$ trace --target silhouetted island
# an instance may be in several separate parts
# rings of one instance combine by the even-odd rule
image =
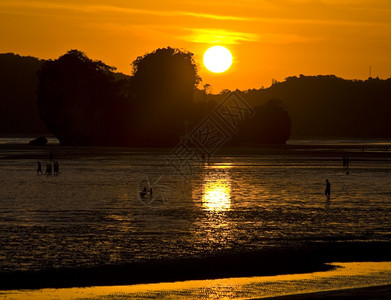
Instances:
[[[45,61],[32,57],[24,57],[10,53],[0,54],[0,135],[46,135],[50,133],[44,123],[40,120],[36,100],[37,96],[36,92],[38,83],[37,73],[41,68]]]
[[[5,135],[15,134],[46,135],[51,132],[65,145],[163,146],[174,146],[187,129],[191,129],[231,92],[225,89],[219,94],[210,94],[195,87],[201,82],[192,53],[168,47],[157,50],[139,57],[133,63],[133,76],[116,73],[115,68],[98,61],[94,61],[78,50],[71,50],[53,62],[11,54],[0,54],[1,79],[0,100],[0,134]],[[287,77],[284,82],[274,82],[271,87],[236,92],[256,111],[255,117],[240,124],[239,131],[230,141],[231,145],[246,145],[266,143],[284,144],[289,137],[300,138],[391,138],[391,129],[387,122],[391,116],[391,79],[345,80],[332,75],[322,76]]]
[[[133,77],[120,76],[114,72],[115,68],[108,66],[100,61],[94,61],[78,50],[72,50],[54,61],[46,62],[39,73],[38,106],[41,118],[50,130],[59,140],[62,145],[127,146],[175,146],[189,129],[193,128],[209,111],[204,107],[206,102],[195,102],[193,95],[197,85],[200,81],[192,53],[172,48],[162,48],[138,58],[133,62]],[[257,107],[255,116],[239,125],[238,134],[231,140],[230,145],[241,145],[245,143],[279,143],[284,144],[289,137],[291,124],[289,114],[282,108],[281,101],[271,101],[265,105]]]

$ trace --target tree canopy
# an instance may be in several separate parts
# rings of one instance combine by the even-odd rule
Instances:
[[[41,68],[45,61],[32,57],[25,57],[10,53],[0,54],[0,134],[4,135],[23,134],[48,134],[49,132],[45,125],[40,119],[36,103],[38,79],[37,73]]]
[[[157,101],[162,98],[174,97],[174,101],[181,97],[181,101],[192,101],[192,92],[196,86],[201,80],[197,73],[197,67],[193,58],[193,53],[169,47],[165,48],[160,48],[150,53],[138,57],[132,64],[132,71],[136,88],[135,91],[137,95],[146,96],[148,100],[153,100]]]
[[[164,48],[155,51],[137,59],[133,64],[134,77],[120,76],[112,71],[116,70],[100,61],[91,60],[84,53],[74,49],[54,61],[47,61],[43,66],[39,74],[38,103],[41,118],[62,144],[93,145],[120,145],[155,146],[174,145],[184,132],[185,123],[193,116],[193,91],[200,79],[197,74],[197,69],[192,57],[193,53],[185,52],[171,48]]]
[[[39,74],[38,96],[37,100],[41,118],[62,144],[93,145],[100,145],[116,143],[119,124],[117,115],[119,103],[122,99],[118,95],[118,86],[112,73],[114,69],[100,61],[94,61],[90,59],[82,52],[76,50],[72,50],[54,61],[47,61],[43,66]]]
[[[197,67],[194,61],[192,53],[182,50],[169,47],[158,49],[152,52],[139,57],[132,63],[133,75],[132,82],[138,105],[138,121],[140,132],[138,139],[145,145],[151,145],[156,143],[158,145],[170,145],[175,144],[184,133],[186,122],[190,122],[193,117],[194,120],[193,103],[193,94],[196,86],[201,80],[197,73]]]

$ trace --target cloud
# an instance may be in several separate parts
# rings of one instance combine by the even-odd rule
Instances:
[[[308,18],[270,17],[271,16],[259,17],[259,8],[262,7],[262,15],[271,9],[265,4],[259,5],[255,5],[258,0],[247,0],[246,4],[254,6],[248,16],[238,16],[234,14],[222,14],[208,13],[208,8],[205,6],[205,12],[199,12],[189,10],[149,9],[110,5],[89,4],[77,3],[72,4],[60,1],[54,2],[18,0],[12,1],[0,0],[0,10],[9,9],[13,9],[12,13],[29,14],[35,15],[38,13],[42,16],[46,10],[56,11],[64,16],[64,11],[81,13],[95,15],[140,15],[175,18],[173,17],[188,17],[208,20],[248,22],[259,23],[302,24],[324,25],[347,26],[365,26],[390,25],[390,22],[383,19],[375,19],[367,20],[358,19],[350,20],[338,18],[328,17],[314,19]],[[297,3],[297,1],[301,1],[305,3],[310,3],[310,0],[284,0],[284,3]],[[368,6],[357,5],[350,8],[352,10],[363,8],[369,9]],[[333,4],[339,0],[323,0],[323,2]],[[274,4],[275,6],[273,10],[277,11],[281,5]],[[347,3],[353,2],[353,0],[343,0]],[[380,8],[373,5],[372,9]],[[232,2],[227,1],[226,5]],[[268,1],[264,3],[272,3]],[[322,4],[322,1],[317,2]]]
[[[71,11],[75,11],[85,13],[116,13],[132,15],[148,15],[166,17],[191,17],[207,19],[218,20],[243,21],[252,20],[249,18],[229,15],[225,15],[205,13],[188,11],[164,10],[160,10],[142,9],[107,5],[69,4],[37,1],[6,1],[1,3],[0,2],[0,7],[15,8],[20,8],[24,10],[27,8],[32,9],[68,10]]]
[[[226,15],[219,15],[202,13],[188,12],[178,12],[183,15],[196,17],[200,18],[204,18],[218,20],[224,20],[243,21],[248,21],[255,20],[252,18],[241,17]]]
[[[191,33],[183,36],[182,35],[182,39],[186,41],[196,43],[219,44],[237,44],[241,42],[254,42],[258,40],[258,36],[252,33],[238,32],[230,31],[222,29],[200,28],[183,28]]]
[[[274,44],[287,44],[306,43],[322,39],[318,37],[317,38],[294,34],[263,33],[257,34],[245,32],[238,32],[221,29],[205,28],[185,28],[183,29],[191,33],[182,36],[181,38],[186,41],[194,43],[217,44],[229,45],[230,44],[238,44],[244,42],[256,42]]]

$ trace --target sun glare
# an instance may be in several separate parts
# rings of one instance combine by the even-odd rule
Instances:
[[[204,55],[203,60],[205,67],[210,71],[216,73],[220,73],[224,72],[229,69],[232,63],[232,56],[229,50],[226,48],[222,46],[213,46],[206,51]]]

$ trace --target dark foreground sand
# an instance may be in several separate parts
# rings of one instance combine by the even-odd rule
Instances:
[[[123,285],[145,283],[170,282],[188,280],[194,280],[256,276],[270,276],[282,274],[294,274],[328,270],[333,269],[328,263],[337,261],[341,262],[360,261],[391,261],[391,243],[387,242],[331,242],[309,243],[294,247],[290,246],[278,248],[275,247],[247,253],[221,253],[215,256],[199,258],[191,257],[184,259],[161,261],[152,261],[119,265],[109,265],[78,268],[48,269],[35,272],[31,271],[0,272],[0,290],[52,288]]]
[[[311,293],[305,294],[291,295],[275,297],[267,298],[262,298],[262,300],[268,299],[279,300],[296,300],[319,299],[325,300],[332,299],[340,299],[344,300],[351,299],[359,300],[363,299],[368,300],[391,299],[391,285],[387,285],[383,286],[379,286],[362,288],[341,290],[321,292]]]

